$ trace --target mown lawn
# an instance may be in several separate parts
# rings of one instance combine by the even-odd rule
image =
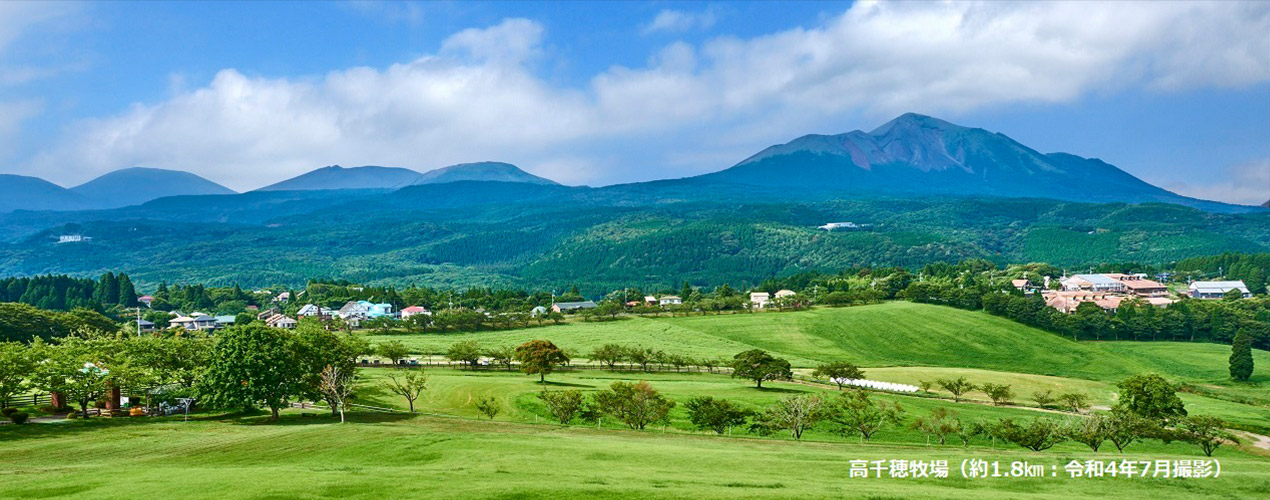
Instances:
[[[871,444],[781,440],[571,427],[421,416],[356,414],[348,425],[289,412],[278,424],[263,423],[262,418],[211,418],[186,422],[160,419],[75,422],[0,428],[0,499],[71,498],[123,499],[151,495],[189,499],[462,498],[914,498],[995,499],[1151,498],[1155,500],[1214,498],[1257,498],[1270,489],[1270,468],[1266,459],[1220,449],[1222,476],[1214,479],[1068,478],[1062,467],[1072,459],[1139,459],[1197,458],[1195,451],[1181,446],[1167,451],[1142,448],[1122,455],[1070,450],[1033,453],[1014,448]],[[948,460],[950,479],[849,478],[849,460]],[[965,479],[959,471],[962,460],[978,458],[1003,462],[1024,461],[1045,466],[1046,478]]]

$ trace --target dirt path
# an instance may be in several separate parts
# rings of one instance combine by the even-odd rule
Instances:
[[[1270,450],[1270,436],[1266,436],[1245,431],[1234,431],[1236,435],[1245,440],[1245,443],[1256,448],[1266,450]]]

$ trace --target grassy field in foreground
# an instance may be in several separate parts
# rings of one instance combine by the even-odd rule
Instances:
[[[1196,458],[1192,452],[1179,455],[1147,450],[1126,453],[1053,452],[1033,453],[1014,448],[990,449],[912,445],[827,443],[595,429],[403,415],[354,415],[354,422],[342,425],[325,418],[301,418],[292,411],[278,424],[263,424],[260,418],[233,419],[66,422],[0,429],[0,498],[134,498],[151,493],[190,499],[461,498],[901,498],[996,499],[1151,498],[1155,500],[1214,498],[1254,498],[1270,489],[1270,469],[1265,458],[1221,451],[1222,477],[1213,479],[1068,478],[1062,468],[1070,460]],[[848,460],[948,460],[951,477],[944,479],[849,478]],[[962,460],[977,458],[1008,463],[1022,460],[1045,466],[1046,478],[965,479],[959,471]]]

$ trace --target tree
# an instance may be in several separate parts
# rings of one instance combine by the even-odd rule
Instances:
[[[1247,328],[1241,328],[1233,339],[1232,346],[1232,352],[1229,359],[1229,372],[1232,379],[1240,381],[1246,381],[1250,379],[1254,369],[1254,363],[1252,353],[1252,337]]]
[[[913,422],[912,427],[921,432],[927,436],[927,444],[929,445],[931,437],[934,437],[939,445],[944,445],[946,441],[946,436],[956,431],[956,413],[943,407],[937,407],[927,416],[918,418]]]
[[[800,440],[804,432],[824,418],[829,410],[821,397],[812,395],[797,395],[781,399],[758,415],[751,426],[751,430],[767,435],[776,430],[788,430],[795,440]]]
[[[1069,424],[1066,432],[1069,439],[1086,445],[1094,452],[1098,452],[1101,445],[1110,438],[1111,427],[1108,423],[1109,417],[1102,414],[1097,414],[1077,420]]]
[[[504,366],[509,372],[515,357],[515,346],[504,345],[502,346],[498,346],[487,349],[485,354],[493,360],[491,361]]]
[[[351,398],[357,376],[355,371],[346,371],[335,365],[327,365],[320,374],[320,391],[333,406],[338,409],[341,423],[345,423],[345,412],[348,402]]]
[[[1067,439],[1064,429],[1054,419],[1038,418],[1033,420],[1026,426],[1017,424],[1011,419],[1002,419],[999,424],[999,433],[1006,440],[1035,452],[1044,451]]]
[[[26,389],[27,385],[26,378],[34,369],[34,362],[29,348],[19,343],[0,342],[0,408],[7,408],[12,398]]]
[[[563,351],[548,340],[532,340],[517,347],[515,353],[516,360],[521,364],[522,371],[527,374],[540,374],[540,383],[545,383],[545,376],[551,373],[557,365],[569,362],[569,358]]]
[[[813,372],[814,377],[827,379],[836,384],[841,391],[845,385],[847,380],[856,380],[864,378],[864,372],[859,368],[853,364],[843,361],[838,361],[819,365]]]
[[[1085,394],[1072,392],[1074,393],[1066,393],[1059,395],[1057,399],[1070,411],[1074,413],[1080,413],[1090,408],[1089,398]]]
[[[315,400],[324,398],[330,407],[333,415],[339,412],[342,403],[332,398],[331,393],[324,389],[323,374],[328,367],[332,367],[343,377],[356,377],[357,358],[370,350],[369,344],[361,337],[328,331],[316,319],[303,318],[295,330],[294,339],[296,341],[298,370],[301,378],[299,390],[295,396]]]
[[[375,349],[375,353],[381,357],[390,360],[392,364],[396,365],[404,358],[408,355],[408,349],[401,341],[393,340],[378,344]]]
[[[301,382],[296,343],[289,333],[256,323],[242,327],[232,327],[218,333],[209,361],[209,365],[200,382],[199,391],[203,401],[213,407],[247,409],[261,403],[270,408],[272,419],[276,420],[289,395],[297,393]]]
[[[967,381],[965,377],[959,377],[955,379],[943,378],[935,380],[939,386],[953,395],[955,402],[959,400],[960,396],[975,389],[975,385]]]
[[[427,374],[421,369],[413,369],[401,368],[392,371],[388,375],[387,388],[393,393],[404,397],[408,402],[409,408],[411,413],[415,413],[415,402],[420,396],[427,386]]]
[[[609,343],[611,344],[605,344],[594,349],[589,356],[591,360],[595,361],[607,366],[611,371],[615,369],[616,364],[626,359],[628,350],[621,345]]]
[[[1122,407],[1112,408],[1112,410],[1104,423],[1108,440],[1112,441],[1117,450],[1122,452],[1129,445],[1137,439],[1148,437],[1154,434],[1158,426],[1149,420],[1137,414]]]
[[[1036,402],[1040,408],[1044,408],[1048,407],[1056,401],[1053,391],[1048,389],[1043,391],[1037,391],[1032,393],[1032,400]]]
[[[47,357],[44,361],[35,364],[34,378],[38,387],[47,392],[59,392],[79,404],[82,417],[88,417],[88,405],[103,395],[108,388],[109,370],[102,365],[100,355],[89,342],[80,340],[42,348],[42,354]]]
[[[476,402],[475,406],[478,411],[492,420],[501,412],[501,406],[495,397],[491,396],[483,396]]]
[[[835,411],[831,412],[830,420],[839,425],[839,434],[858,434],[863,442],[869,442],[871,437],[887,425],[898,425],[904,411],[898,403],[873,402],[867,391],[851,391],[840,394]]]
[[[1173,438],[1199,445],[1206,456],[1210,456],[1224,441],[1239,442],[1232,434],[1226,431],[1224,422],[1217,418],[1209,416],[1190,416],[1182,419],[1178,428],[1171,434]]]
[[[644,380],[637,383],[614,382],[608,390],[599,392],[594,395],[595,402],[600,410],[615,417],[632,429],[642,430],[649,424],[668,421],[669,412],[675,406],[675,402],[664,397]]]
[[[638,346],[625,349],[625,358],[632,362],[641,366],[641,370],[647,372],[648,370],[648,365],[654,361],[659,356],[660,352],[652,348]]]
[[[923,380],[919,380],[919,387],[922,392],[929,393],[935,384],[933,381]]]
[[[576,390],[556,391],[543,390],[538,396],[547,407],[549,411],[557,420],[562,425],[566,425],[571,421],[580,413],[584,406],[585,400],[581,392]]]
[[[453,343],[447,351],[446,357],[452,361],[463,363],[474,369],[479,362],[482,350],[479,344],[473,340],[468,340]]]
[[[1174,417],[1187,416],[1183,401],[1176,395],[1177,387],[1158,375],[1152,374],[1134,376],[1126,379],[1119,383],[1118,387],[1121,391],[1120,404],[1129,410],[1145,418],[1161,422]]]
[[[725,399],[715,399],[709,396],[692,398],[684,404],[688,411],[690,420],[698,429],[707,430],[712,430],[719,434],[723,434],[729,427],[744,425],[747,421],[752,412],[742,408]]]
[[[1002,384],[984,383],[980,388],[993,402],[997,406],[1005,405],[1010,403],[1015,394],[1012,390],[1010,385],[1006,384]]]
[[[787,380],[792,378],[791,364],[786,360],[774,357],[765,351],[757,349],[736,354],[730,364],[733,370],[732,377],[746,378],[756,382],[757,388],[762,388],[762,382],[766,380]]]

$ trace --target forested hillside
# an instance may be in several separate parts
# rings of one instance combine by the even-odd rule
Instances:
[[[588,294],[623,286],[677,286],[685,281],[701,284],[753,282],[805,271],[826,271],[865,266],[918,266],[980,257],[1000,264],[1039,261],[1076,269],[1108,262],[1169,263],[1200,255],[1270,251],[1270,213],[1216,214],[1173,205],[1088,204],[1034,199],[968,198],[874,198],[781,202],[769,191],[732,192],[713,200],[684,199],[682,191],[635,186],[598,189],[504,183],[463,182],[410,187],[393,193],[306,195],[253,193],[237,205],[219,196],[209,209],[190,208],[205,201],[201,197],[153,202],[154,207],[129,209],[102,221],[103,212],[85,212],[81,218],[60,215],[54,226],[0,247],[0,275],[29,275],[49,272],[96,277],[109,270],[123,270],[140,283],[195,282],[216,285],[301,285],[310,277],[326,276],[373,284],[550,288],[578,284]],[[816,226],[849,220],[864,227],[826,232]],[[90,236],[92,241],[58,244],[56,236],[70,232]]]

